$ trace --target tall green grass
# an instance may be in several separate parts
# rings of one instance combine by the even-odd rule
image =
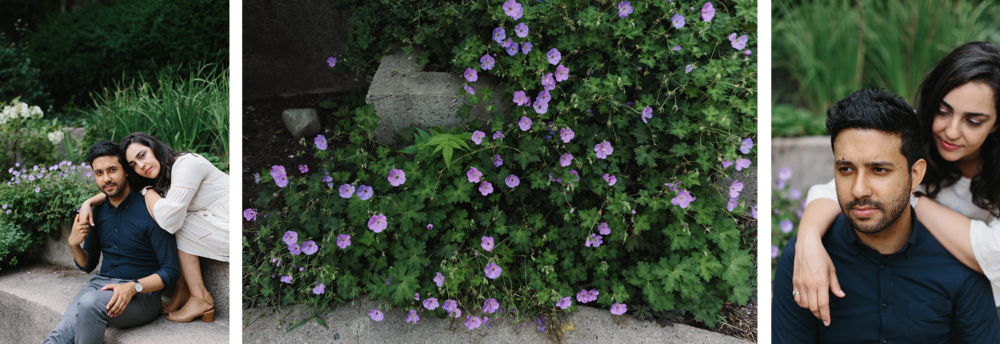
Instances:
[[[93,125],[88,127],[86,145],[101,140],[109,140],[117,142],[133,132],[145,132],[158,138],[176,151],[207,153],[221,158],[224,163],[229,161],[229,111],[228,107],[229,89],[229,70],[214,64],[208,64],[192,69],[188,75],[179,75],[174,68],[163,68],[158,73],[154,84],[141,79],[115,85],[115,90],[104,90],[104,95],[94,96],[96,113]]]

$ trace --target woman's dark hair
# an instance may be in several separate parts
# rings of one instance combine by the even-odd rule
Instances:
[[[138,173],[128,173],[129,177],[129,181],[136,189],[140,189],[150,185],[157,191],[166,191],[170,187],[172,172],[172,166],[176,158],[187,153],[181,153],[175,152],[160,140],[150,135],[141,132],[137,132],[129,135],[123,139],[119,145],[120,149],[119,156],[124,168],[128,168],[127,159],[125,155],[129,145],[137,143],[150,148],[155,158],[160,164],[160,172],[155,179],[151,179],[139,176]]]
[[[1000,49],[988,42],[971,42],[958,47],[937,63],[924,79],[918,90],[917,113],[923,133],[932,133],[932,126],[944,96],[956,88],[970,82],[983,83],[992,89],[994,106],[997,114],[1000,114]],[[973,203],[980,208],[988,210],[993,217],[1000,217],[1000,132],[989,133],[980,150],[984,163],[982,171],[972,178],[970,190],[973,196]],[[935,197],[943,188],[954,184],[963,175],[958,167],[942,158],[933,139],[924,141],[923,152],[927,162],[927,172],[922,182],[925,186],[929,197]],[[1000,125],[999,118],[995,125]]]
[[[869,129],[899,135],[901,140],[900,152],[907,160],[907,168],[912,167],[915,162],[922,158],[921,154],[922,138],[918,123],[914,121],[912,108],[905,100],[889,91],[882,89],[867,88],[858,90],[837,102],[827,110],[826,129],[831,138],[831,149],[840,132],[847,129]]]

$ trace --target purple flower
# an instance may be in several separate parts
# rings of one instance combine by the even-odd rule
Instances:
[[[611,145],[608,141],[603,141],[601,144],[595,145],[594,150],[598,158],[602,159],[606,159],[608,155],[613,154],[613,149]]]
[[[499,27],[494,29],[492,38],[498,43],[502,43],[505,38],[506,38],[505,31],[502,27]]]
[[[577,301],[583,303],[588,303],[592,301],[596,300],[596,296],[600,293],[596,291],[596,289],[589,292],[588,291],[584,289],[577,293],[576,296]]]
[[[404,171],[398,169],[394,169],[389,172],[388,180],[392,186],[397,186],[404,184],[406,180]]]
[[[673,14],[675,15],[671,18],[671,22],[674,27],[678,29],[682,28],[685,24],[685,18],[679,14]]]
[[[477,328],[481,325],[481,320],[479,317],[471,316],[467,316],[466,318],[465,325],[469,330],[473,330]]]
[[[286,231],[282,239],[286,245],[291,245],[296,243],[297,241],[297,232],[291,231]]]
[[[282,276],[280,280],[281,280],[281,282],[289,284],[292,284],[292,276],[290,275],[286,275],[288,276]]]
[[[737,38],[737,33],[733,32],[729,37],[730,42],[731,40],[731,45],[734,49],[739,50],[740,50],[744,49],[748,40],[747,36],[745,35],[741,36]]]
[[[683,209],[688,207],[690,203],[696,200],[687,190],[681,190],[677,193],[676,197],[671,200],[671,204],[679,206]]]
[[[387,228],[387,217],[381,214],[377,214],[379,215],[374,215],[370,217],[368,224],[368,228],[376,233],[380,233]]]
[[[511,45],[508,45],[507,48],[507,55],[508,55],[512,56],[517,55],[517,50],[518,46],[517,43],[511,43]]]
[[[442,309],[443,309],[449,312],[457,308],[457,301],[453,300],[447,300],[442,304]],[[443,278],[442,276],[442,280],[443,282]]]
[[[324,293],[325,291],[325,286],[323,283],[317,282],[318,285],[312,290],[314,294],[319,295]]]
[[[652,113],[653,111],[651,107],[647,107],[641,112],[641,117],[644,123],[648,123],[647,120],[652,118]]]
[[[337,246],[341,248],[341,249],[345,249],[352,244],[350,240],[351,236],[349,235],[342,234],[337,236]]]
[[[568,75],[570,71],[569,68],[562,65],[558,65],[556,69],[555,77],[555,81],[560,82],[564,81],[568,79]]]
[[[361,185],[358,189],[357,194],[360,199],[364,201],[370,199],[373,195],[373,189],[371,186]]]
[[[793,177],[793,170],[788,167],[782,167],[778,172],[778,176],[779,180],[784,181],[786,181]]]
[[[730,167],[733,163],[733,162],[727,159],[726,159],[722,161],[721,164],[724,170]]]
[[[445,282],[445,277],[439,272],[437,272],[436,275],[433,280],[436,284],[439,287],[443,287]]]
[[[437,299],[432,297],[433,298],[428,298],[423,301],[422,303],[425,308],[429,310],[433,310],[440,306],[437,300]]]
[[[484,181],[480,184],[479,190],[483,196],[485,196],[493,192],[493,188],[491,184],[491,183]]]
[[[628,17],[633,11],[633,9],[629,1],[623,1],[619,3],[618,8],[619,14],[618,12],[619,17],[623,19]]]
[[[511,188],[515,188],[519,185],[519,181],[518,177],[512,174],[505,179],[505,181],[506,185]]]
[[[288,249],[291,255],[299,255],[301,252],[300,246],[295,243],[293,243],[288,245]]]
[[[298,168],[300,171],[300,172],[304,174],[308,172],[308,170],[309,170],[307,165],[303,164],[304,165],[299,165]]]
[[[735,163],[737,171],[741,171],[743,169],[749,168],[751,164],[750,160],[746,159],[738,158],[740,159],[736,159]]]
[[[734,180],[730,187],[728,189],[730,198],[734,198],[738,197],[741,191],[743,190],[744,184],[742,183],[738,180]]]
[[[606,222],[602,222],[599,226],[598,229],[600,234],[603,235],[609,235],[610,233],[610,228]]]
[[[539,100],[540,101],[536,101],[533,105],[535,112],[539,114],[543,114],[547,112],[548,104],[547,102],[543,102]]]
[[[475,183],[480,182],[480,180],[482,176],[482,172],[480,171],[475,167],[471,167],[467,172],[467,178],[470,183]]]
[[[706,2],[701,10],[701,17],[703,21],[708,22],[709,22],[713,19],[716,12],[711,2]]]
[[[564,141],[562,142],[567,143],[574,138],[575,134],[571,129],[567,128],[562,128],[560,131],[560,138]]]
[[[314,142],[317,148],[321,150],[325,150],[328,148],[328,144],[324,136],[322,135],[318,135],[314,140]]]
[[[481,66],[482,70],[491,70],[494,66],[495,62],[494,58],[487,54],[480,58]]]
[[[546,54],[548,62],[553,65],[558,65],[559,62],[561,58],[561,54],[556,48],[552,48]]]
[[[428,231],[429,230],[433,228],[433,224],[428,224],[427,227]]]
[[[476,70],[472,68],[467,68],[464,74],[464,76],[467,80],[469,82],[474,82],[478,80],[478,75]]]
[[[351,198],[353,195],[355,191],[355,187],[349,184],[344,184],[339,187],[339,193],[340,197],[347,199]]]
[[[545,91],[552,90],[555,88],[555,80],[553,77],[553,73],[548,73],[542,76],[540,81]]]
[[[480,131],[477,130],[472,133],[471,138],[473,142],[477,145],[481,145],[483,138],[485,138],[486,134],[484,132]]]
[[[744,51],[744,55],[747,56],[748,56],[752,55],[752,51],[748,49],[749,50]]]
[[[562,167],[566,167],[570,165],[573,159],[573,156],[569,153],[565,153],[559,158],[560,164]]]
[[[738,205],[738,197],[734,197],[736,198],[730,198],[727,202],[727,211],[732,212]]]
[[[256,211],[250,208],[248,208],[243,212],[243,216],[245,217],[247,221],[255,221],[257,213]],[[6,209],[6,203],[3,208]]]
[[[529,31],[529,27],[523,23],[519,23],[515,28],[515,34],[519,37],[523,38],[527,36]]]
[[[532,51],[533,45],[529,42],[526,42],[522,43],[522,53],[526,55],[531,51]]]
[[[676,44],[673,48],[674,51],[679,51],[683,49],[679,46],[676,46]]]
[[[522,116],[518,123],[520,128],[522,131],[526,131],[530,129],[532,125],[532,121],[529,118]]]
[[[798,200],[802,195],[801,191],[798,189],[791,189],[789,192],[789,198],[792,200]]]
[[[336,63],[337,63],[337,59],[334,57],[329,57],[327,61],[327,62],[330,67],[335,67]]]
[[[692,65],[688,64],[685,68],[685,73],[689,73],[695,68]]]
[[[602,236],[592,233],[591,233],[589,237],[586,239],[585,243],[585,247],[592,247],[596,248],[598,247],[603,243]]]
[[[513,98],[513,102],[519,106],[530,104],[530,100],[526,95],[524,91],[516,91]]]
[[[281,188],[287,186],[288,180],[286,172],[283,166],[276,165],[271,168],[270,174],[273,178],[277,186]],[[87,173],[90,174],[90,172]]]
[[[318,246],[314,241],[310,240],[311,241],[307,241],[302,244],[302,252],[306,254],[307,255],[311,255],[317,252],[318,250]]]
[[[494,246],[494,239],[493,237],[489,237],[483,236],[482,239],[481,246],[487,251],[492,251],[492,250]]]
[[[419,301],[420,300],[419,293],[415,293],[414,295],[414,299],[417,301]]]
[[[785,219],[787,220],[784,220],[780,221],[779,226],[780,230],[784,233],[790,233],[794,229],[794,225],[792,221]]]
[[[609,186],[613,186],[616,184],[616,180],[617,180],[615,176],[606,173],[606,174],[603,175],[603,179],[608,183],[609,183]]]
[[[471,87],[467,85],[465,87],[464,85],[464,90],[472,95],[474,95],[476,94],[474,89]]]
[[[757,205],[754,205],[752,208],[752,216],[755,220],[756,219],[758,218],[757,209]]]
[[[550,92],[549,94],[548,90],[544,90],[539,92],[538,96],[536,98],[536,102],[541,102],[548,103],[551,99]]]
[[[416,310],[410,310],[408,315],[405,320],[405,322],[412,324],[414,324],[420,320],[419,316],[417,314]]]
[[[504,12],[514,20],[519,20],[523,15],[523,9],[522,5],[517,2],[513,0],[509,0],[505,2],[504,1],[503,6]]]
[[[502,167],[503,161],[500,155],[499,154],[495,154],[495,155],[493,158],[493,163],[495,167],[500,167],[501,165]]]
[[[258,185],[261,180],[262,182],[262,178],[261,178],[259,173],[254,173],[255,184],[256,182]],[[90,173],[91,172],[87,172],[88,176],[89,178]]]
[[[610,310],[611,313],[617,315],[623,315],[627,310],[627,308],[625,304],[620,303],[617,303],[613,304]]]
[[[779,249],[776,245],[772,245],[771,250],[771,255],[772,259],[777,258],[778,258],[779,254]]]
[[[574,175],[576,176],[576,180],[575,178],[574,182],[578,182],[580,179],[580,177],[576,170],[573,170],[569,171],[569,174]],[[572,214],[572,209],[571,212]]]
[[[504,136],[505,137],[501,131],[496,131],[493,136],[493,139],[496,140],[503,141]]]
[[[374,309],[368,313],[368,316],[373,320],[379,322],[377,321],[382,321],[384,317],[384,315],[381,311]]]
[[[753,146],[753,142],[751,138],[750,139],[749,137],[741,141],[740,151],[744,154],[748,154],[750,150]]]
[[[495,298],[491,298],[487,300],[486,300],[483,307],[483,311],[488,314],[492,314],[499,308],[499,304]]]
[[[497,265],[496,264],[491,262],[486,266],[484,271],[485,271],[486,276],[491,279],[495,279],[499,277],[502,273],[502,268]]]
[[[565,297],[559,298],[559,299],[556,304],[557,307],[564,310],[571,306],[572,302],[571,303],[571,299],[570,295]]]

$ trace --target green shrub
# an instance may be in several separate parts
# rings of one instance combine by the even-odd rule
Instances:
[[[402,34],[407,42],[425,45],[421,60],[439,59],[462,73],[469,67],[503,85],[495,90],[470,82],[476,93],[457,114],[466,121],[453,129],[412,130],[413,146],[397,151],[371,140],[379,120],[371,105],[356,109],[351,129],[329,134],[331,140],[351,142],[347,148],[314,151],[322,166],[308,166],[308,174],[285,165],[288,186],[278,187],[267,169],[259,173],[268,187],[252,200],[257,220],[244,222],[244,304],[264,305],[308,302],[321,310],[365,293],[408,309],[422,308],[414,296],[454,299],[469,313],[491,297],[520,318],[554,314],[556,301],[584,289],[600,291],[595,303],[604,308],[620,302],[641,318],[651,311],[678,310],[714,327],[724,301],[746,304],[756,291],[754,222],[744,201],[727,210],[728,186],[734,168],[723,161],[755,161],[756,148],[740,151],[741,143],[757,132],[756,61],[744,51],[756,47],[756,1],[713,2],[717,11],[710,23],[698,18],[704,1],[633,1],[633,14],[620,19],[616,2],[522,2],[524,17],[516,22],[501,9],[503,1],[480,3],[441,2],[429,7],[408,6],[414,14],[379,31]],[[493,121],[468,120],[469,109],[499,91],[509,100],[522,89],[533,99],[542,89],[540,78],[557,70],[557,64],[569,68],[569,79],[555,83],[546,112],[513,105],[505,115],[489,107]],[[535,47],[529,54],[510,55],[490,38],[496,26],[502,26],[516,43],[530,41]],[[317,253],[293,255],[282,238],[287,231],[298,232],[297,246],[313,240],[318,247]],[[375,195],[366,201],[339,197],[340,185],[371,186]],[[611,228],[599,247],[583,247],[602,222]],[[378,234],[368,228],[369,220],[379,213],[387,217],[388,229]],[[728,38],[732,33],[748,36],[746,48],[735,50]],[[393,169],[405,172],[406,182],[395,188],[387,179]],[[504,269],[498,279],[483,277],[489,263]],[[597,156],[594,145],[609,143],[614,151],[605,158]],[[495,67],[484,71],[479,58],[495,54]],[[518,22],[530,26],[526,39],[513,35]],[[559,63],[550,64],[545,54],[552,48],[562,53]],[[480,145],[473,142],[472,131],[489,127]],[[482,182],[471,183],[467,174],[474,167],[482,172]],[[352,244],[345,249],[337,247],[338,235],[350,235]],[[679,30],[669,23],[678,12],[687,18]],[[682,209],[680,194],[688,192],[697,200]],[[480,245],[484,237],[492,237],[495,245],[490,252]],[[566,142],[560,137],[563,129],[571,129],[575,136]],[[359,33],[377,29],[352,26],[352,40]],[[505,184],[511,174],[521,179],[515,188]],[[525,131],[517,123],[521,117],[533,121]],[[433,280],[439,272],[446,278],[441,288]],[[326,288],[321,296],[312,291],[320,282]],[[404,7],[395,1],[378,1],[381,5]],[[573,156],[566,165],[559,160],[565,153]],[[602,175],[617,176],[613,187]],[[483,181],[492,184],[492,192],[485,192]],[[502,116],[509,115],[515,123],[505,123]],[[429,315],[445,316],[439,308]],[[648,107],[651,119],[640,115]],[[498,130],[504,138],[491,139]],[[497,167],[495,154],[504,161]]]
[[[23,164],[46,164],[55,160],[55,145],[60,143],[65,135],[54,120],[47,122],[42,120],[43,112],[39,106],[32,106],[15,98],[10,103],[0,100],[0,151],[0,168],[10,167],[19,162]]]
[[[789,241],[797,235],[798,226],[805,206],[804,202],[808,190],[786,188],[788,181],[793,177],[791,169],[784,167],[775,172],[774,184],[772,188],[772,208],[774,212],[772,216],[771,244],[771,280],[773,280],[778,259]]]
[[[32,64],[28,52],[28,46],[24,43],[11,42],[5,35],[0,34],[0,80],[5,81],[0,84],[0,100],[7,100],[17,98],[26,103],[37,105],[46,110],[50,110],[52,103],[49,93],[45,89],[40,79],[40,70]],[[18,31],[24,31],[23,27],[16,26]]]
[[[31,247],[40,245],[42,236],[38,235],[32,236],[21,230],[20,226],[14,223],[4,222],[4,215],[0,212],[0,266],[12,266],[18,264],[18,257],[29,250]]]

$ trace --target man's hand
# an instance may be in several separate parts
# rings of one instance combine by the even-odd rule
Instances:
[[[88,235],[89,231],[89,225],[86,221],[81,219],[80,215],[78,214],[75,219],[68,241],[70,246],[78,246],[82,244],[85,239]]]
[[[132,297],[136,294],[135,289],[135,282],[129,282],[124,284],[109,284],[103,287],[101,290],[106,290],[113,289],[114,293],[109,303],[106,307],[109,317],[116,317],[122,313],[130,301]]]

